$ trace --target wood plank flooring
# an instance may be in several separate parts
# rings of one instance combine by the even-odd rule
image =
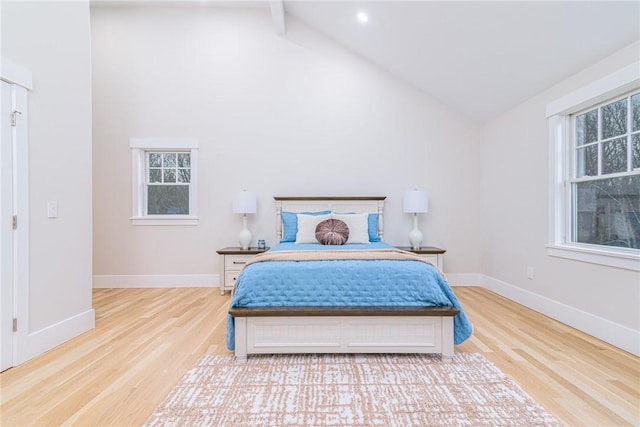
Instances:
[[[229,295],[221,296],[216,288],[179,288],[175,289],[96,289],[93,294],[96,313],[96,328],[22,365],[0,374],[0,425],[5,426],[22,426],[31,425],[134,426],[141,425],[166,396],[189,368],[204,354],[229,354],[224,343]],[[480,352],[516,381],[544,407],[566,425],[613,426],[640,425],[640,359],[481,288],[456,286],[455,290],[475,327],[473,337],[455,349],[459,352]]]

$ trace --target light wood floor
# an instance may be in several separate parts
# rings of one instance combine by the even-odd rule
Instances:
[[[0,425],[7,426],[45,425],[134,426],[142,424],[190,367],[204,354],[229,354],[224,345],[226,314],[229,296],[220,296],[217,289],[181,289],[94,289],[95,329],[29,362],[0,374],[1,399]],[[455,291],[475,326],[473,337],[455,349],[460,352],[480,352],[515,380],[532,396],[563,423],[573,426],[640,425],[640,359],[480,288],[455,287]]]

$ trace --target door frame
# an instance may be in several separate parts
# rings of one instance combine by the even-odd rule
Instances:
[[[13,210],[18,219],[18,226],[14,233],[13,252],[13,317],[19,320],[17,331],[13,333],[13,349],[12,366],[16,366],[26,360],[25,351],[21,347],[25,344],[29,334],[29,206],[28,179],[29,175],[28,112],[28,91],[33,90],[33,83],[31,71],[6,58],[0,58],[0,80],[11,84],[12,108],[22,112],[16,116],[17,126],[12,127],[12,141],[14,153],[13,168]]]

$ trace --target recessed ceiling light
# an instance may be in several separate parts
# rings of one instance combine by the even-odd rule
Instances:
[[[367,14],[363,12],[359,12],[357,15],[357,18],[359,22],[363,23],[363,24],[368,22],[368,18]]]

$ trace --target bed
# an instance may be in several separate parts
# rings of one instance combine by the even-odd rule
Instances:
[[[227,347],[234,351],[238,361],[245,361],[250,354],[309,353],[437,353],[445,362],[452,359],[455,345],[467,339],[472,334],[472,326],[443,274],[433,265],[414,254],[398,250],[384,241],[384,197],[275,197],[277,245],[250,260],[238,277],[230,305],[227,326]],[[319,243],[313,231],[318,223],[348,226],[346,236],[337,236],[347,243],[339,245]]]

